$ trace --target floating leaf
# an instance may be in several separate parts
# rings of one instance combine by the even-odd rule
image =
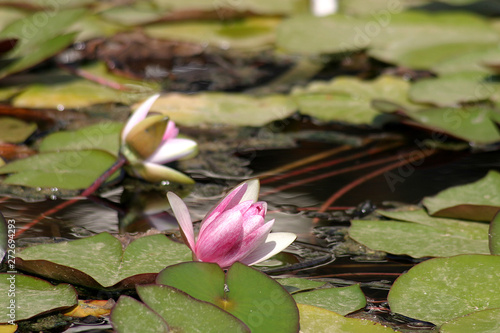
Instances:
[[[124,124],[122,123],[108,121],[104,121],[75,131],[60,131],[46,136],[40,144],[39,151],[43,152],[69,150],[78,150],[97,149],[104,150],[114,155],[118,155],[120,144],[119,136]]]
[[[358,242],[372,249],[400,255],[408,255],[415,258],[430,257],[445,257],[460,254],[475,253],[488,254],[488,224],[431,217],[422,210],[417,211],[397,212],[379,212],[388,217],[409,221],[381,221],[353,220],[349,229],[349,236]]]
[[[0,174],[14,173],[1,182],[4,184],[19,185],[33,187],[55,187],[63,189],[83,189],[88,187],[116,161],[116,157],[107,152],[100,150],[80,150],[76,151],[48,152],[35,155],[26,158],[13,161],[0,168]]]
[[[302,304],[297,304],[300,312],[300,331],[304,333],[328,333],[332,332],[339,333],[363,333],[367,332],[374,333],[384,333],[395,332],[390,328],[372,321],[345,317],[332,311],[310,305]]]
[[[423,203],[431,215],[446,217],[467,219],[481,221],[491,221],[496,214],[500,209],[500,173],[492,170],[483,178],[473,183],[452,187],[440,192],[436,196],[424,198]]]
[[[17,259],[17,268],[42,275],[48,278],[96,288],[111,287],[118,289],[123,288],[131,288],[138,283],[148,283],[153,281],[157,273],[167,266],[184,261],[189,260],[191,252],[185,245],[173,242],[164,235],[155,235],[138,238],[132,242],[123,251],[120,241],[108,233],[102,233],[95,236],[68,242],[39,245],[26,248],[19,253]]]
[[[495,143],[500,141],[500,132],[495,123],[490,117],[491,110],[483,107],[471,107],[459,109],[450,107],[448,108],[443,108],[427,109],[415,111],[411,111],[405,110],[404,112],[408,117],[417,122],[416,126],[425,128],[432,131],[442,132],[457,138],[476,144],[488,144]]]
[[[376,119],[382,115],[372,105],[372,100],[377,99],[386,99],[395,103],[408,106],[410,103],[407,97],[408,90],[410,86],[408,82],[403,79],[389,76],[382,76],[372,81],[363,81],[356,78],[348,77],[338,77],[328,82],[314,82],[310,84],[305,88],[298,88],[293,91],[292,96],[298,105],[300,113],[312,116],[318,119],[326,121],[339,121],[357,124],[369,124],[376,123]]]
[[[498,212],[495,217],[493,219],[490,224],[489,233],[489,246],[491,254],[496,255],[500,255],[500,215]]]
[[[294,299],[298,303],[311,305],[323,308],[344,315],[353,312],[362,308],[366,305],[366,298],[358,284],[346,287],[326,288],[297,293],[293,295]]]
[[[0,314],[0,323],[5,323],[11,320],[16,321],[28,319],[37,315],[52,311],[71,307],[77,304],[77,295],[75,290],[71,285],[65,284],[60,284],[55,286],[48,282],[37,278],[18,274],[0,273],[0,292],[2,296],[0,299],[0,305],[3,311]]]
[[[318,281],[302,278],[282,278],[275,281],[279,282],[289,293],[293,294],[302,291],[314,289],[324,286],[327,282]]]
[[[281,20],[279,18],[267,17],[253,17],[235,21],[220,21],[188,22],[172,23],[172,22],[153,24],[144,28],[144,32],[150,37],[163,39],[189,42],[218,47],[224,50],[231,49],[253,51],[270,48],[275,39],[275,35],[274,30]]]
[[[441,326],[439,332],[442,333],[496,333],[500,331],[500,307],[495,309],[491,309],[474,312],[465,316],[453,319],[449,321]]]
[[[490,74],[494,72],[493,70],[488,68],[487,64],[493,60],[490,59],[497,59],[500,55],[500,48],[496,45],[492,45],[487,44],[482,46],[477,46],[471,51],[459,53],[437,62],[432,65],[432,71],[442,75],[464,72],[475,72],[479,74],[482,73]]]
[[[175,93],[166,94],[161,96],[151,108],[152,111],[159,112],[168,116],[177,123],[190,126],[206,123],[215,124],[230,124],[240,126],[262,126],[272,121],[285,118],[292,114],[296,109],[295,105],[288,97],[281,95],[271,95],[263,97],[254,97],[242,94],[218,93],[203,93],[191,95]]]
[[[436,78],[422,79],[411,85],[409,92],[410,99],[419,103],[429,103],[440,107],[451,106],[456,106],[462,103],[475,102],[489,99],[496,90],[492,83],[486,81],[487,76],[483,74],[473,73],[457,73],[459,74],[448,75]]]
[[[157,282],[163,284],[168,285],[183,291],[196,298],[216,305],[227,311],[245,323],[252,331],[267,332],[296,332],[298,328],[298,312],[294,300],[281,285],[263,273],[239,263],[235,263],[230,267],[225,275],[217,264],[192,262],[168,267],[158,275]]]
[[[36,131],[37,127],[36,123],[27,123],[23,121],[16,118],[6,117],[0,117],[0,142],[19,143],[23,142]]]
[[[271,1],[267,0],[240,0],[236,2],[226,2],[224,1],[208,2],[204,0],[156,0],[154,1],[158,6],[174,11],[190,10],[219,11],[226,8],[232,10],[242,12],[250,12],[259,14],[276,15],[284,15],[293,13],[299,6],[304,7],[308,4],[302,0],[275,0]]]
[[[71,311],[64,312],[64,316],[68,316],[82,318],[86,317],[90,315],[96,317],[108,315],[110,314],[111,310],[115,303],[113,299],[108,300],[78,300],[78,305],[70,310]]]
[[[162,318],[145,305],[131,297],[122,295],[119,299],[111,314],[111,318],[112,324],[116,332],[123,333],[148,332],[162,333],[170,331],[169,330],[168,326]]]
[[[432,259],[416,265],[396,280],[389,293],[388,300],[392,311],[403,315],[433,323],[439,325],[447,321],[479,310],[500,307],[500,295],[498,291],[498,282],[500,278],[500,256],[482,255],[460,255],[453,257]]]
[[[148,285],[144,286],[137,286],[137,291],[141,299],[154,311],[162,317],[172,329],[187,332],[250,332],[249,328],[240,320],[212,303],[200,301],[183,292],[169,286],[161,285]]]

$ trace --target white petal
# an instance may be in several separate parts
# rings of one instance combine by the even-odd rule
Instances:
[[[281,232],[276,233],[270,233],[265,242],[242,260],[240,261],[247,265],[252,265],[265,260],[280,252],[290,245],[297,237],[295,234],[291,233]]]
[[[170,181],[178,183],[187,184],[194,184],[194,180],[189,177],[181,172],[171,168],[159,164],[148,162],[143,162],[139,168],[135,171],[138,176],[147,181],[152,182]]]
[[[179,198],[176,194],[172,192],[168,192],[167,195],[168,200],[180,227],[185,237],[191,250],[194,251],[195,247],[194,233],[192,221],[187,207],[181,198]]]
[[[252,179],[247,181],[246,180],[247,187],[246,191],[243,196],[240,200],[240,202],[250,200],[255,203],[258,199],[258,197],[260,189],[260,183],[258,179]]]
[[[197,148],[197,144],[194,140],[186,139],[176,138],[168,140],[161,144],[159,148],[149,157],[148,157],[147,161],[154,163],[162,164],[177,160],[190,154]]]
[[[130,117],[127,122],[123,129],[121,135],[121,139],[123,143],[126,137],[133,127],[136,125],[146,117],[150,109],[156,100],[160,96],[159,94],[155,94],[142,103],[134,112]]]

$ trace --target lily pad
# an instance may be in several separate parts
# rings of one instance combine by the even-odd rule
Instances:
[[[431,215],[446,217],[467,219],[481,221],[491,221],[496,214],[500,209],[500,173],[492,170],[483,178],[473,183],[449,188],[432,197],[428,197],[424,198],[423,203]]]
[[[496,89],[491,82],[486,81],[488,75],[475,73],[459,73],[436,78],[422,79],[413,84],[409,91],[409,98],[415,102],[422,103],[427,103],[442,107],[449,106],[456,106],[465,103],[475,102],[489,99],[494,93]]]
[[[166,322],[157,314],[145,305],[131,297],[123,295],[120,297],[111,314],[111,318],[112,324],[116,332],[122,333],[149,332],[160,333],[169,332],[169,328]]]
[[[160,96],[150,110],[161,113],[168,116],[177,123],[184,125],[191,126],[207,123],[212,124],[229,124],[239,126],[262,126],[272,121],[285,118],[292,114],[296,109],[295,105],[288,97],[281,95],[271,95],[263,97],[254,97],[242,94],[218,93],[203,93],[191,95],[176,93],[171,93]]]
[[[294,300],[281,285],[266,275],[254,269],[239,263],[232,264],[225,275],[217,264],[192,262],[168,267],[158,275],[157,283],[168,285],[185,292],[195,298],[215,304],[244,322],[252,331],[265,332],[297,332],[299,323],[298,311]]]
[[[28,123],[23,121],[16,118],[6,117],[0,117],[0,142],[19,143],[23,142],[36,131],[37,127],[36,123]]]
[[[500,256],[484,255],[461,255],[453,257],[432,259],[416,265],[396,280],[389,293],[388,300],[392,311],[407,316],[440,325],[447,321],[476,311],[500,307],[500,295],[498,291],[498,282],[500,278]]]
[[[49,187],[65,189],[84,189],[88,187],[101,175],[112,166],[116,160],[116,156],[101,150],[81,150],[77,151],[67,151],[42,153],[25,158],[17,160],[0,167],[0,174],[11,174],[1,183],[6,184],[45,188]]]
[[[297,304],[300,312],[300,331],[306,333],[328,333],[332,332],[339,333],[363,333],[367,332],[374,333],[384,333],[395,332],[394,330],[372,321],[345,317],[332,311],[310,305],[302,304]]]
[[[366,303],[366,298],[358,284],[346,287],[326,288],[317,289],[312,291],[308,291],[297,293],[293,295],[294,299],[298,303],[311,305],[323,308],[344,315],[355,311],[365,307]]]
[[[117,155],[120,147],[120,140],[119,135],[123,127],[123,123],[106,121],[74,131],[62,131],[50,134],[44,138],[39,147],[39,151],[42,152],[70,150],[75,150],[98,149],[106,151],[113,155]]]
[[[410,84],[405,80],[400,78],[388,76],[382,76],[372,81],[364,81],[351,77],[338,77],[329,82],[314,82],[303,88],[296,88],[291,95],[298,105],[300,113],[308,115],[324,121],[338,121],[356,124],[369,124],[376,123],[377,117],[383,116],[372,105],[372,100],[377,99],[385,99],[395,103],[411,107],[407,95]]]
[[[426,109],[415,111],[404,110],[405,114],[411,119],[416,122],[415,126],[425,128],[431,131],[443,132],[453,137],[457,138],[479,145],[500,142],[500,133],[494,121],[491,119],[490,114],[492,111],[482,107],[469,107],[460,109],[448,107],[449,108],[438,108]]]
[[[496,255],[500,255],[500,214],[497,214],[493,219],[490,224],[489,233],[489,246],[491,254]]]
[[[53,285],[46,281],[32,277],[18,274],[0,273],[0,291],[3,296],[0,299],[0,305],[3,310],[0,315],[0,323],[6,323],[10,321],[16,321],[28,319],[37,315],[56,310],[59,310],[71,307],[77,304],[77,294],[75,290],[71,285],[65,284]]]
[[[275,280],[279,283],[290,293],[293,294],[299,292],[318,288],[326,285],[326,282],[312,280],[304,278],[283,278]]]
[[[204,0],[154,0],[155,3],[162,8],[168,9],[172,11],[193,10],[202,10],[207,11],[220,10],[225,8],[228,9],[241,12],[247,12],[247,11],[258,14],[271,15],[285,15],[293,13],[298,7],[304,7],[308,4],[302,0],[275,0],[271,1],[267,0],[240,0],[236,2],[218,1],[212,2],[208,2]]]
[[[495,309],[491,309],[474,312],[465,316],[451,320],[444,324],[440,328],[440,333],[495,333],[500,331],[500,307]]]
[[[111,287],[115,289],[132,288],[138,283],[148,283],[153,282],[158,272],[166,266],[189,260],[191,252],[185,245],[173,242],[164,235],[155,235],[138,238],[132,242],[123,250],[120,241],[108,233],[102,233],[95,236],[68,242],[41,245],[29,247],[20,252],[16,260],[17,268],[53,279],[95,288]]]
[[[471,72],[491,74],[495,72],[487,67],[488,62],[492,59],[497,59],[500,55],[500,48],[496,45],[492,46],[488,44],[482,46],[478,46],[473,50],[463,53],[458,53],[443,60],[437,62],[432,65],[432,71],[441,75],[452,74],[462,72]]]
[[[143,29],[149,37],[171,40],[190,42],[217,47],[224,50],[231,49],[253,51],[269,48],[272,46],[275,40],[275,27],[280,23],[281,19],[270,17],[253,17],[235,21],[228,21],[182,22],[176,23],[168,22],[149,25]]]
[[[349,229],[349,236],[358,242],[372,249],[400,255],[408,255],[415,258],[430,257],[442,257],[472,253],[488,254],[488,224],[432,217],[427,215],[423,210],[412,212],[380,212],[386,216],[407,221],[381,221],[353,220]]]
[[[150,308],[161,316],[174,331],[177,330],[185,332],[250,332],[249,328],[240,320],[217,306],[211,303],[198,300],[181,291],[169,286],[161,285],[148,285],[144,286],[137,286],[137,291],[140,297]]]

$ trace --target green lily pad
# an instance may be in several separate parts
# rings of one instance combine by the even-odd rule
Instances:
[[[442,132],[457,138],[476,144],[488,144],[495,143],[500,141],[500,132],[495,123],[490,117],[491,110],[481,107],[471,107],[459,109],[450,107],[446,108],[425,109],[416,111],[411,111],[405,110],[404,112],[408,117],[416,122],[418,127],[422,127],[432,131]]]
[[[432,197],[428,197],[424,198],[423,203],[431,215],[454,218],[458,218],[482,221],[491,221],[496,214],[500,209],[500,173],[492,170],[483,178],[475,182],[468,184],[449,188]]]
[[[169,328],[166,322],[157,314],[145,305],[131,297],[122,295],[114,307],[111,314],[111,322],[116,332],[123,333],[148,332],[161,333],[168,332]]]
[[[197,125],[205,123],[214,124],[229,124],[239,126],[262,126],[272,121],[285,118],[292,114],[296,109],[295,105],[288,97],[281,95],[271,95],[263,97],[253,97],[249,95],[213,92],[215,93],[203,93],[191,95],[176,93],[171,93],[160,96],[150,110],[161,113],[168,116],[177,123],[189,126]]]
[[[68,242],[33,246],[20,251],[16,260],[17,268],[53,279],[95,288],[110,287],[115,289],[132,288],[138,283],[149,283],[153,281],[157,273],[167,266],[189,260],[191,252],[185,245],[173,242],[164,235],[155,235],[138,238],[132,242],[123,250],[120,241],[108,233],[102,233],[95,236]]]
[[[473,73],[459,73],[436,78],[422,79],[411,85],[409,92],[410,99],[419,103],[427,103],[442,107],[449,106],[456,106],[462,103],[476,102],[489,99],[496,90],[491,83],[486,81],[487,76],[483,74]]]
[[[78,151],[72,151],[50,152],[38,154],[22,159],[17,160],[0,167],[0,174],[7,174],[12,173],[1,183],[5,184],[44,188],[51,187],[65,189],[83,189],[87,188],[101,175],[112,166],[116,160],[116,156],[101,150],[82,150]],[[114,174],[113,178],[119,174]]]
[[[24,11],[14,8],[5,6],[1,6],[3,7],[0,7],[0,31],[13,22],[17,20],[19,20],[26,16],[26,14]]]
[[[51,134],[44,138],[39,147],[39,151],[43,152],[73,150],[100,149],[109,152],[110,154],[117,155],[120,147],[120,133],[123,127],[123,123],[105,121],[97,124],[85,127],[75,131],[62,131]]]
[[[298,105],[300,113],[308,115],[324,121],[339,121],[357,124],[371,124],[376,122],[376,119],[382,115],[372,105],[372,100],[377,99],[385,99],[395,103],[412,107],[407,95],[410,84],[403,79],[389,76],[382,76],[372,81],[363,81],[356,78],[348,77],[338,77],[329,82],[314,82],[303,88],[298,88],[293,91],[292,96]]]
[[[236,2],[226,2],[224,1],[208,2],[204,0],[153,0],[160,8],[164,8],[173,11],[194,10],[213,11],[224,9],[228,9],[241,12],[249,12],[266,15],[287,15],[293,13],[299,7],[304,7],[308,4],[303,0],[275,0],[271,1],[267,0],[240,0]]]
[[[37,127],[36,123],[28,123],[23,121],[16,118],[6,117],[0,117],[0,142],[21,143],[25,141],[28,137],[36,131]]]
[[[358,284],[346,287],[325,288],[297,293],[293,295],[294,299],[298,303],[311,305],[323,308],[344,315],[355,311],[365,307],[366,303],[366,298]]]
[[[192,297],[215,304],[244,322],[252,331],[265,332],[297,332],[299,323],[298,312],[294,300],[281,285],[263,273],[239,263],[232,264],[225,275],[217,264],[192,262],[168,267],[158,275],[157,283],[171,286],[187,293]]]
[[[275,280],[279,283],[290,293],[293,294],[299,292],[318,288],[326,285],[326,282],[310,280],[305,278],[283,278]]]
[[[496,215],[493,219],[490,224],[489,233],[489,246],[491,254],[496,255],[500,255],[500,214],[496,214]]]
[[[440,328],[440,333],[495,333],[500,331],[500,307],[495,309],[491,309],[474,312],[465,316],[453,319],[444,324]]]
[[[209,45],[220,48],[224,50],[231,49],[253,51],[270,48],[274,42],[275,38],[275,27],[280,23],[281,19],[272,17],[253,17],[240,20],[227,22],[228,21],[182,22],[176,23],[168,22],[149,25],[144,28],[144,32],[150,37],[170,40],[175,40]]]
[[[349,236],[358,242],[372,249],[400,255],[408,255],[415,258],[430,257],[442,257],[472,253],[488,254],[488,224],[431,217],[422,210],[414,212],[380,212],[386,216],[407,221],[381,221],[353,220],[349,229]]]
[[[164,319],[172,329],[185,332],[250,332],[249,328],[240,320],[212,303],[200,301],[179,290],[169,286],[161,285],[148,285],[144,286],[137,286],[137,291],[141,299],[147,305]]]
[[[363,30],[366,26],[367,20],[363,18],[359,18],[337,14],[324,17],[318,17],[310,15],[296,15],[283,21],[276,29],[277,47],[287,52],[300,54],[311,55],[330,53],[341,53],[350,52],[366,48],[370,43],[371,40],[365,36]]]
[[[339,333],[363,333],[367,332],[374,333],[384,333],[395,332],[394,330],[372,321],[345,317],[332,311],[310,305],[302,304],[297,304],[300,312],[300,331],[304,333],[328,333],[332,332]]]
[[[482,46],[478,46],[474,49],[464,53],[459,53],[437,62],[432,65],[432,71],[442,75],[464,72],[471,72],[492,74],[494,72],[487,67],[487,63],[493,59],[497,59],[500,55],[500,49],[497,45],[492,46],[487,44]]]
[[[0,323],[6,323],[10,321],[16,321],[28,319],[37,315],[52,311],[59,310],[71,307],[77,304],[77,294],[75,290],[71,285],[65,284],[53,285],[46,281],[32,277],[18,274],[0,273],[0,291],[2,295],[0,299],[0,305],[3,310],[0,315]]]
[[[429,13],[414,11],[406,11],[391,16],[385,27],[375,22],[373,30],[379,33],[371,36],[365,31],[366,38],[372,37],[370,47],[368,51],[371,56],[383,61],[417,69],[427,69],[438,61],[456,54],[457,50],[461,52],[473,49],[470,45],[493,44],[499,41],[499,36],[486,20],[474,14],[453,12]],[[417,52],[416,56],[411,54]]]
[[[498,291],[498,282],[500,278],[500,256],[484,255],[461,255],[453,257],[432,259],[416,265],[396,280],[389,293],[388,300],[392,311],[407,316],[440,325],[447,321],[476,311],[500,307],[500,295]]]

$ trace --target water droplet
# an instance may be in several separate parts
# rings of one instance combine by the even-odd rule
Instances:
[[[170,185],[170,182],[166,180],[164,181],[162,181],[161,184],[162,186],[166,186]]]
[[[53,194],[52,194],[48,197],[52,200],[57,200],[58,199],[57,195]]]
[[[58,111],[64,111],[65,108],[64,105],[60,104],[58,104],[56,108],[57,108]]]

